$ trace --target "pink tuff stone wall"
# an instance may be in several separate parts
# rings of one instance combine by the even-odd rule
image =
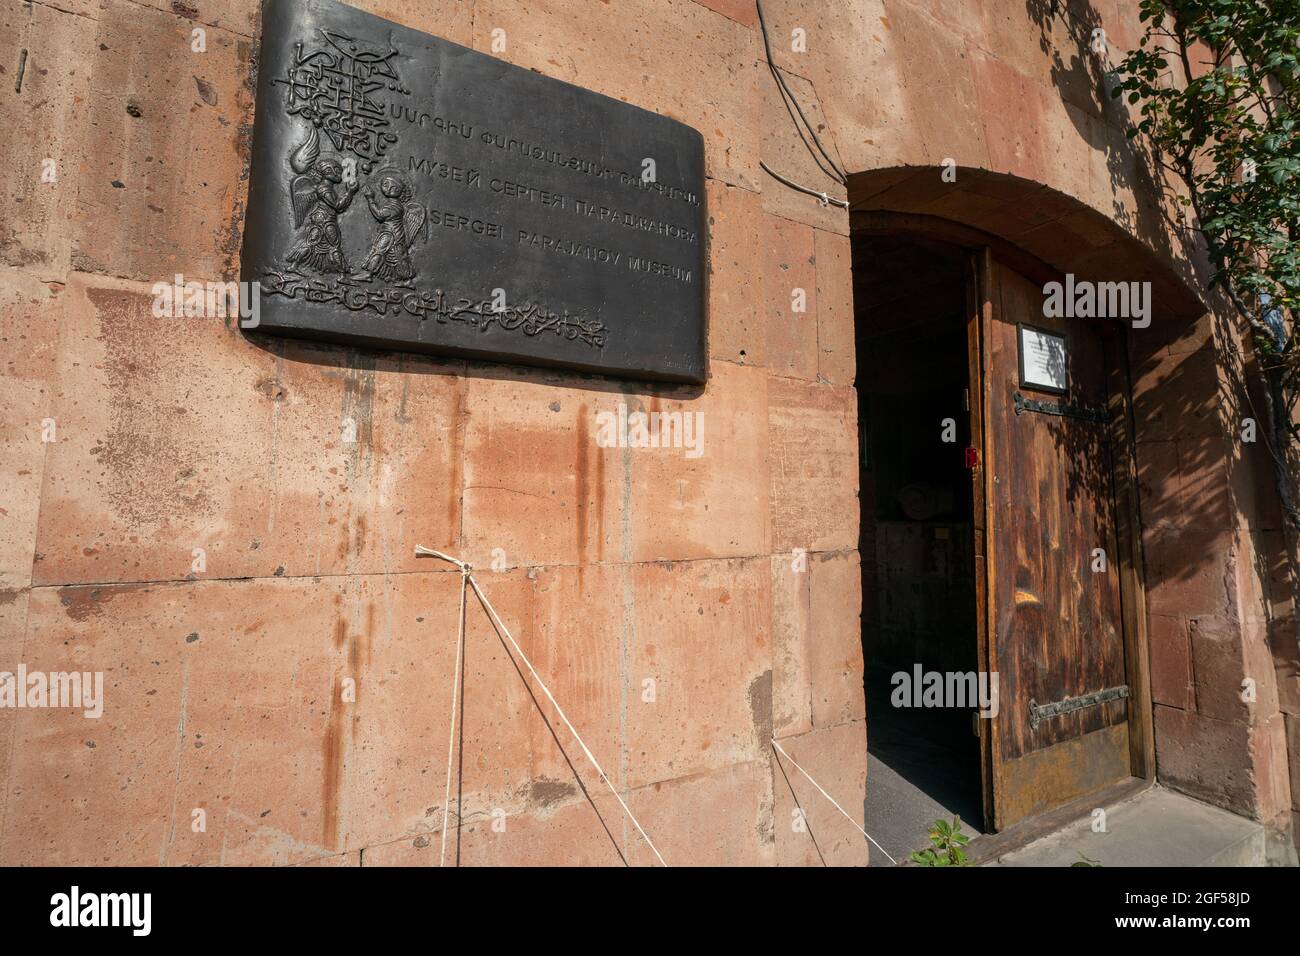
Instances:
[[[0,489],[0,669],[104,671],[107,701],[98,721],[63,710],[0,710],[0,864],[437,864],[460,578],[412,547],[438,547],[475,563],[486,592],[669,864],[817,864],[767,740],[772,734],[861,824],[867,735],[861,677],[857,440],[848,213],[775,184],[758,161],[842,198],[801,145],[767,69],[753,4],[741,0],[366,0],[357,6],[485,52],[504,28],[504,59],[677,118],[704,134],[708,182],[711,379],[705,389],[655,389],[570,375],[248,338],[219,318],[157,319],[150,312],[155,281],[237,279],[247,181],[259,12],[255,0],[3,0],[0,45],[8,161],[0,165]],[[838,4],[768,0],[778,65],[846,170],[955,162],[1032,179],[1114,219],[1185,272],[1176,249],[1135,210],[1153,203],[1132,167],[1117,176],[1106,155],[1123,133],[1086,81],[1073,31],[1096,16],[1118,46],[1137,37],[1135,2],[1098,1],[1083,19],[1037,15],[1023,1],[855,0]],[[1139,370],[1138,405],[1152,416],[1139,453],[1153,503],[1194,494],[1205,523],[1170,514],[1147,527],[1148,559],[1161,569],[1193,546],[1206,564],[1155,575],[1151,628],[1161,772],[1174,786],[1269,819],[1288,808],[1286,719],[1296,751],[1297,684],[1244,712],[1224,695],[1242,667],[1269,674],[1253,551],[1277,525],[1252,523],[1221,472],[1238,458],[1180,397],[1218,382],[1209,330],[1193,352],[1162,345]],[[614,837],[606,834],[498,639],[471,605],[466,663],[461,862],[471,864],[655,862],[555,719],[551,720]],[[704,455],[597,447],[594,416],[618,407],[703,413]],[[858,832],[792,771],[790,780],[828,863],[864,864],[868,847]],[[808,53],[788,52],[794,27],[807,31]],[[789,312],[794,287],[807,291],[807,313]],[[13,89],[20,50],[28,51],[20,92]]]

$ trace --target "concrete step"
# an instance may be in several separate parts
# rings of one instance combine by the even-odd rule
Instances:
[[[1223,866],[1266,866],[1267,840],[1263,825],[1158,786],[1152,787],[1123,802],[1106,808],[1106,832],[1093,832],[1091,817],[1076,821],[1025,846],[1003,854],[988,866],[1070,866],[1084,856],[1106,867],[1147,866],[1178,867]]]

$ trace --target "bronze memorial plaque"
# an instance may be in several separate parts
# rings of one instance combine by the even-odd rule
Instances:
[[[702,136],[672,119],[538,74],[329,0],[269,0],[264,7],[250,190],[244,237],[242,279],[259,284],[259,328],[270,332],[371,346],[691,383],[706,380],[705,283],[706,227]]]

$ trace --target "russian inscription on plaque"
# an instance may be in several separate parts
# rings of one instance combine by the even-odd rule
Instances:
[[[706,380],[704,147],[698,132],[676,121],[510,64],[328,0],[271,0],[265,5],[242,279],[259,282],[262,331],[373,346],[693,383]]]

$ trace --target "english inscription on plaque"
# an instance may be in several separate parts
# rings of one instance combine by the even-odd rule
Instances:
[[[372,346],[692,383],[706,379],[705,296],[706,229],[702,137],[674,120],[515,66],[329,0],[271,0],[265,5],[242,279],[260,283],[260,327],[264,331]]]

